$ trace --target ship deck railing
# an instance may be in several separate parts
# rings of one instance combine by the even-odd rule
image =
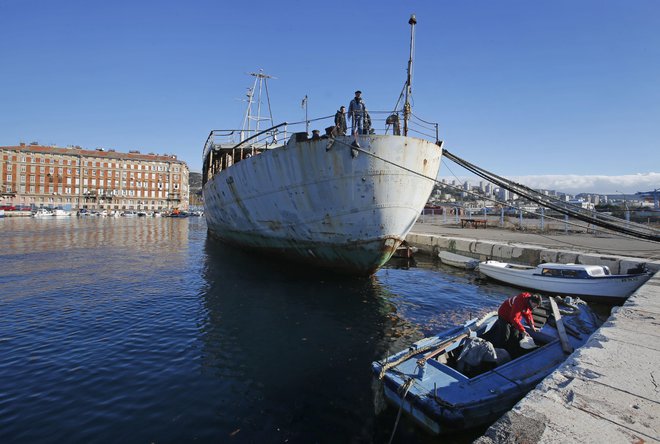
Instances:
[[[289,139],[301,133],[306,134],[308,138],[312,138],[314,130],[318,130],[319,136],[329,135],[334,126],[334,114],[327,116],[295,122],[284,122],[266,129],[228,129],[212,130],[207,138],[204,149],[203,159],[207,158],[211,150],[226,150],[247,149],[261,151],[278,148],[287,143]],[[362,134],[400,134],[404,133],[403,110],[398,111],[368,111],[371,123],[368,129],[364,127]],[[426,121],[412,114],[407,123],[408,136],[433,139],[436,143],[439,139],[439,124]],[[351,121],[347,119],[347,135],[352,134]]]

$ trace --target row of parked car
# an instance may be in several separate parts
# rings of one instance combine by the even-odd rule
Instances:
[[[32,208],[29,206],[24,206],[4,205],[0,205],[0,210],[9,211],[32,211]]]

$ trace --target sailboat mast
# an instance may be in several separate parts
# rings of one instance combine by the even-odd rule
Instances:
[[[404,136],[407,136],[408,132],[408,121],[410,117],[411,112],[410,97],[412,93],[411,85],[413,72],[414,40],[414,30],[417,23],[416,16],[412,14],[408,22],[411,26],[410,50],[410,54],[408,63],[407,74],[407,78],[405,92],[404,115]]]

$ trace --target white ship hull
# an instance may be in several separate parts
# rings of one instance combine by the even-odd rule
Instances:
[[[205,216],[210,234],[224,241],[248,249],[281,254],[285,258],[302,260],[307,263],[360,275],[371,274],[387,261],[411,229],[431,193],[440,166],[441,148],[436,144],[417,138],[388,135],[366,135],[359,138],[361,149],[357,157],[352,157],[350,145],[353,140],[350,136],[338,136],[329,151],[325,149],[331,139],[312,140],[296,142],[293,137],[286,146],[270,150],[243,160],[215,174],[204,185]]]

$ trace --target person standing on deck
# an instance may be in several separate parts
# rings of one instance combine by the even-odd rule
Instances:
[[[363,128],[363,124],[364,112],[366,108],[364,103],[361,98],[361,91],[357,90],[354,99],[350,102],[349,109],[349,118],[352,119],[352,132],[356,139],[358,134],[362,134]]]
[[[335,115],[335,120],[334,118],[335,126],[335,130],[337,135],[345,135],[347,130],[346,115],[346,108],[342,105]]]

